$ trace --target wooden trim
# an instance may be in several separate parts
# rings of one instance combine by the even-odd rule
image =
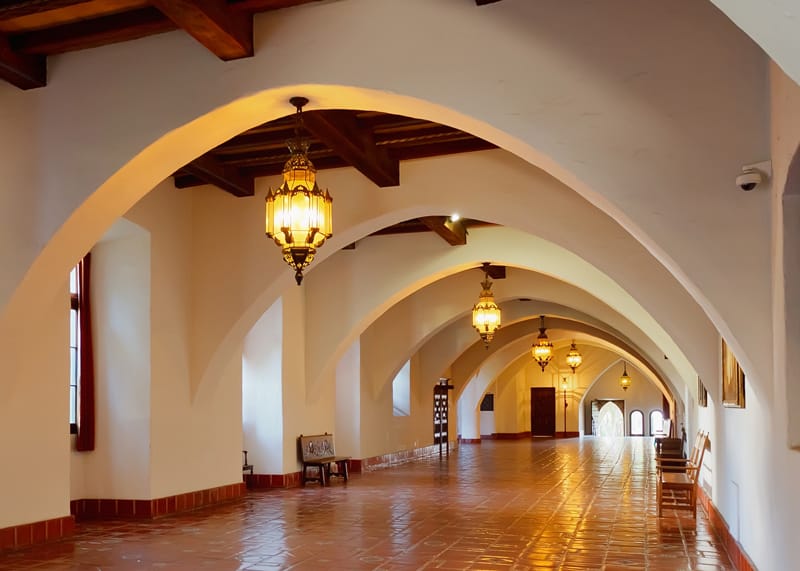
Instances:
[[[563,438],[575,438],[580,436],[580,433],[577,431],[566,431],[568,432],[561,431],[557,431],[554,437],[558,439]]]

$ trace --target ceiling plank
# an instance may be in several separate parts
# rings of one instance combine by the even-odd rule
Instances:
[[[252,14],[230,10],[225,0],[151,0],[160,11],[221,59],[224,61],[253,56],[253,23]]]
[[[380,187],[399,186],[399,161],[390,157],[386,150],[375,145],[372,132],[361,127],[352,111],[333,110],[307,112],[303,114],[304,124],[308,131],[351,165]]]
[[[196,159],[180,170],[185,173],[223,190],[237,197],[254,196],[254,178],[243,175],[238,169],[224,165],[212,156],[207,154]],[[176,186],[178,186],[176,177]]]
[[[466,228],[461,220],[453,222],[446,216],[426,216],[419,219],[423,224],[436,233],[449,244],[452,246],[467,244],[467,235]]]
[[[174,30],[176,26],[159,11],[151,7],[138,10],[73,23],[13,36],[13,43],[17,50],[22,53],[48,55],[101,46],[141,38],[154,34]]]
[[[45,86],[47,78],[46,58],[42,56],[34,56],[20,53],[13,50],[7,37],[0,34],[0,79],[4,80],[21,89],[31,89]]]

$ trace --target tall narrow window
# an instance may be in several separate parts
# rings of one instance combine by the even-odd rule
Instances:
[[[638,410],[631,411],[630,420],[630,436],[644,436],[644,417],[642,411]]]
[[[80,451],[90,451],[95,449],[95,391],[91,324],[90,291],[91,255],[87,254],[70,273],[70,424],[70,431],[77,434],[76,449]]]
[[[78,270],[78,265],[71,270],[69,279],[70,293],[70,397],[69,404],[70,434],[77,434],[78,402],[78,386],[80,359],[79,297]]]
[[[393,416],[410,416],[410,361],[407,361],[398,373],[393,381]]]
[[[658,434],[662,434],[664,430],[664,421],[663,414],[661,410],[653,410],[650,414],[650,435]]]

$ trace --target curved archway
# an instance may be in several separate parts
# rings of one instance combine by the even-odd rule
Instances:
[[[613,402],[606,402],[599,410],[596,428],[597,436],[603,438],[617,438],[625,436],[623,412],[617,404]]]
[[[601,79],[577,89],[558,71],[576,63],[555,35],[542,35],[552,48],[544,55],[534,33],[526,38],[502,33],[481,59],[499,75],[519,76],[503,54],[513,52],[528,57],[560,79],[548,88],[573,95],[574,103],[557,106],[558,115],[531,113],[525,107],[538,99],[508,97],[509,86],[491,85],[473,101],[462,100],[474,80],[474,73],[451,73],[444,91],[402,64],[386,76],[391,66],[330,65],[343,59],[333,48],[304,70],[316,83],[299,81],[293,68],[286,69],[258,50],[255,57],[220,72],[218,62],[199,61],[177,79],[166,72],[185,47],[170,34],[118,50],[130,66],[108,66],[103,98],[86,98],[84,80],[94,65],[107,65],[108,53],[91,53],[63,61],[64,79],[42,96],[42,107],[49,110],[56,100],[75,102],[74,114],[45,124],[42,135],[54,171],[45,177],[44,199],[59,194],[68,198],[40,231],[47,245],[38,257],[34,251],[19,256],[23,264],[12,270],[2,299],[15,292],[5,310],[2,324],[24,322],[22,315],[92,243],[102,230],[169,173],[231,135],[272,117],[286,114],[285,100],[300,88],[313,98],[318,108],[377,109],[440,121],[475,133],[546,169],[616,219],[664,264],[695,297],[721,330],[731,333],[725,321],[674,259],[689,256],[683,265],[696,269],[695,253],[666,243],[676,237],[663,235],[653,240],[642,228],[650,228],[651,208],[622,198],[653,185],[653,179],[672,191],[667,211],[679,192],[694,196],[695,186],[678,184],[669,174],[676,157],[654,150],[647,157],[671,157],[664,165],[623,159],[623,153],[609,153],[607,163],[580,160],[580,156],[598,157],[594,142],[603,129],[617,131],[622,124],[631,130],[627,146],[633,154],[641,141],[662,141],[652,132],[665,129],[664,146],[674,142],[675,124],[662,125],[649,100],[654,92],[669,106],[681,102],[686,89],[701,97],[709,80],[701,69],[738,69],[717,60],[727,56],[737,61],[756,59],[756,51],[727,28],[715,26],[713,31],[732,48],[721,53],[697,49],[696,67],[681,85],[680,93],[647,89],[635,91],[634,100],[617,98],[615,88]],[[385,57],[404,64],[408,59],[406,39],[383,33],[380,42],[372,41],[379,32],[352,24],[368,16],[386,16],[379,5],[358,6],[343,2],[335,11],[324,7],[299,14],[285,14],[285,22],[308,25],[305,19],[350,30],[367,45],[381,45]],[[498,25],[471,11],[439,6],[409,7],[399,4],[391,8],[398,21],[411,20],[437,30],[460,29],[454,21],[477,33]],[[642,64],[634,54],[591,48],[578,59],[595,74],[610,69],[617,78],[620,69],[640,70]],[[601,127],[580,125],[561,138],[553,126],[590,101],[605,101]],[[718,21],[716,12],[693,6],[690,14],[660,13],[661,28],[678,34],[687,21]],[[716,89],[735,88],[747,106],[738,74],[713,76]],[[752,147],[747,138],[715,136],[738,154],[748,154]],[[449,66],[450,54],[431,49],[426,60],[431,67]],[[689,157],[705,140],[689,128],[691,145],[675,145]],[[670,75],[669,63],[654,59],[652,76]],[[451,49],[475,49],[460,33],[453,35]],[[520,21],[537,21],[533,12],[522,4],[517,8]],[[695,184],[713,194],[721,186],[699,177]],[[214,89],[196,89],[196,96],[187,100],[182,91],[195,85],[214,85]],[[512,103],[502,111],[487,103],[499,97]],[[60,176],[59,168],[74,163],[75,178]],[[740,233],[719,238],[745,243],[755,242]],[[555,8],[551,24],[564,23],[567,13]],[[284,47],[291,51],[302,40],[289,36]],[[643,48],[657,49],[657,39],[643,38]],[[748,346],[732,334],[727,336],[737,348]],[[723,263],[741,264],[741,251]],[[414,50],[428,50],[427,39],[414,44]],[[89,156],[94,167],[82,172]],[[714,295],[714,283],[702,289]],[[682,118],[688,126],[695,124],[691,117]],[[521,95],[532,86],[519,85]],[[119,136],[119,145],[105,144]],[[733,305],[730,300],[721,299],[721,306]],[[583,139],[585,128],[595,134]],[[359,53],[356,57],[371,57],[373,53]],[[135,119],[132,126],[119,118]],[[31,327],[37,320],[26,314]],[[552,116],[554,124],[540,119]],[[616,205],[625,203],[628,213]],[[206,354],[204,346],[195,353]]]

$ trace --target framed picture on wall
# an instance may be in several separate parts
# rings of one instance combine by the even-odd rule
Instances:
[[[697,382],[698,405],[701,407],[707,407],[707,391],[702,381],[698,375]]]
[[[734,408],[745,408],[745,375],[734,355],[723,338],[722,343],[722,398],[723,406]]]

